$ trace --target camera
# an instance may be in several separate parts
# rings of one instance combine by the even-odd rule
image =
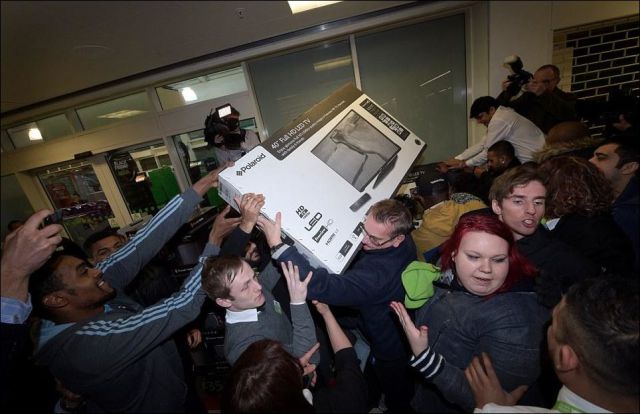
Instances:
[[[43,222],[40,226],[40,228],[43,228],[49,225],[54,224],[60,224],[62,223],[63,215],[63,210],[61,209],[57,209],[51,214],[44,218]]]
[[[512,55],[506,57],[504,61],[503,66],[509,70],[510,74],[507,78],[511,83],[508,86],[506,90],[509,96],[515,96],[519,94],[523,86],[527,84],[533,77],[531,73],[523,69],[523,63],[519,56]]]
[[[204,133],[205,140],[209,145],[219,147],[224,146],[230,149],[235,149],[240,148],[241,143],[244,138],[241,133],[236,132],[239,126],[239,119],[238,121],[239,112],[228,103],[212,110],[206,118]]]

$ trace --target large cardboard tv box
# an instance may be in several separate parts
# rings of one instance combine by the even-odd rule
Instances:
[[[352,85],[346,85],[272,135],[272,137],[253,149],[220,175],[219,195],[234,207],[233,197],[247,193],[263,193],[266,199],[262,214],[273,221],[277,212],[282,212],[282,230],[291,239],[298,250],[308,258],[313,266],[321,266],[333,273],[343,273],[358,249],[363,235],[360,227],[370,206],[378,201],[392,196],[406,173],[425,147],[425,143],[384,111],[381,107]]]

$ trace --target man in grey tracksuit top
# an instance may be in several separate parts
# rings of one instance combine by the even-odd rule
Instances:
[[[36,356],[37,363],[48,365],[51,372],[67,389],[84,397],[89,412],[182,412],[187,388],[184,382],[181,360],[174,342],[170,340],[171,335],[197,316],[206,297],[201,288],[201,263],[195,267],[178,292],[146,309],[120,292],[188,218],[202,197],[217,181],[217,171],[209,175],[204,184],[200,181],[184,193],[172,199],[127,245],[94,268],[80,259],[62,254],[56,255],[41,269],[32,276],[36,285],[41,278],[51,278],[54,271],[62,284],[43,292],[41,288],[31,289],[36,302],[46,309],[55,322],[43,320]],[[219,247],[207,243],[202,256],[218,254]]]

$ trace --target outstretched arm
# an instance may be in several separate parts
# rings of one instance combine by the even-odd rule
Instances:
[[[39,230],[40,223],[52,212],[48,210],[41,210],[30,217],[23,226],[6,236],[2,252],[1,271],[1,292],[3,298],[12,298],[23,302],[27,302],[29,275],[42,266],[55,250],[57,246],[62,240],[59,234],[63,227],[58,224],[51,224]],[[5,316],[3,311],[3,323]]]
[[[239,219],[239,226],[229,235],[222,248],[222,254],[229,254],[233,255],[244,256],[246,246],[250,239],[251,234],[260,214],[260,210],[264,205],[264,196],[260,194],[247,193],[240,198],[236,197],[235,201],[239,208],[241,215]]]
[[[153,218],[146,226],[142,229],[122,248],[107,259],[97,265],[111,285],[117,289],[126,287],[136,276],[139,272],[158,252],[184,223],[188,220],[204,194],[210,189],[217,186],[219,173],[229,164],[224,164],[216,170],[212,171],[193,185],[193,187],[169,201]]]
[[[307,287],[313,275],[309,273],[304,281],[300,281],[299,269],[290,262],[286,264],[281,262],[281,268],[286,279],[291,301],[290,305],[293,330],[293,337],[292,350],[294,356],[300,357],[306,353],[317,341],[314,324],[306,302]],[[317,362],[319,358],[316,354],[313,359],[313,362]]]
[[[331,344],[334,353],[338,353],[340,350],[352,347],[352,345],[345,333],[336,320],[328,305],[315,300],[312,301],[312,302],[325,321],[325,324]]]

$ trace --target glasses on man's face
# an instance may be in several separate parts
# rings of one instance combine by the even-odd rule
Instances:
[[[363,223],[359,223],[359,227],[364,234],[368,237],[370,241],[374,246],[379,247],[387,243],[395,238],[395,236],[383,241],[379,238],[375,236],[373,236],[369,233],[367,231],[365,228]]]

